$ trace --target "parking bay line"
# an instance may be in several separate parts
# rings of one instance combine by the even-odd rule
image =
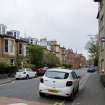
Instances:
[[[5,83],[0,85],[0,87],[10,84],[14,84],[16,82],[14,81],[10,81],[12,82]]]
[[[52,105],[65,105],[65,104],[64,100],[63,102],[56,102]]]

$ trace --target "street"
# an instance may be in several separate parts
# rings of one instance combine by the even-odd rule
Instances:
[[[0,86],[0,97],[6,97],[13,98],[22,99],[30,101],[40,102],[41,103],[54,105],[52,104],[56,103],[60,103],[64,102],[65,105],[105,105],[105,90],[101,85],[99,79],[99,77],[97,73],[90,73],[84,72],[84,74],[80,80],[80,87],[79,92],[76,97],[74,101],[73,102],[65,100],[65,98],[59,97],[49,97],[41,98],[38,93],[39,78],[37,78],[26,80],[15,80],[12,82],[5,85]]]

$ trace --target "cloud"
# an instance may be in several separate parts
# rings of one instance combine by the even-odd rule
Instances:
[[[9,30],[10,29],[16,29],[21,31],[22,35],[25,33],[27,33],[24,35],[28,36],[30,35],[34,37],[48,37],[48,39],[54,39],[58,40],[61,44],[67,47],[71,47],[72,48],[76,51],[77,50],[80,52],[86,52],[84,49],[84,47],[86,43],[88,38],[88,34],[93,33],[93,34],[97,34],[97,20],[95,19],[97,12],[97,4],[92,1],[94,0],[0,0],[0,23],[6,24]]]

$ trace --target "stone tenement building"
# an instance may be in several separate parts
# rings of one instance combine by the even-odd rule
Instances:
[[[99,67],[100,73],[105,73],[105,0],[94,0],[94,2],[98,2],[99,7],[98,12],[97,18],[98,20],[98,26],[99,28],[98,37],[99,51],[98,49],[99,55]]]
[[[5,25],[1,24],[0,25],[0,62],[3,62],[10,65],[15,65],[17,63],[16,60],[16,59],[20,57],[21,58],[22,58],[21,62],[22,64],[24,57],[25,59],[26,54],[26,50],[27,42],[24,40],[20,38],[19,37],[19,31],[13,30],[15,31],[8,31],[8,32],[6,31],[7,27]]]

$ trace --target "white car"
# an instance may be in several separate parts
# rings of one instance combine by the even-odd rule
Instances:
[[[36,77],[36,72],[34,72],[29,68],[24,68],[19,70],[18,69],[18,73],[17,71],[15,77],[17,79],[24,79],[22,78],[26,79],[25,78],[27,79]]]
[[[49,69],[47,70],[42,78],[40,78],[39,90],[39,94],[40,96],[51,95],[55,95],[59,96],[70,97],[72,99],[74,99],[75,93],[77,93],[79,89],[79,80],[77,75],[76,75],[75,71],[66,69],[60,69],[56,68],[54,69]]]

